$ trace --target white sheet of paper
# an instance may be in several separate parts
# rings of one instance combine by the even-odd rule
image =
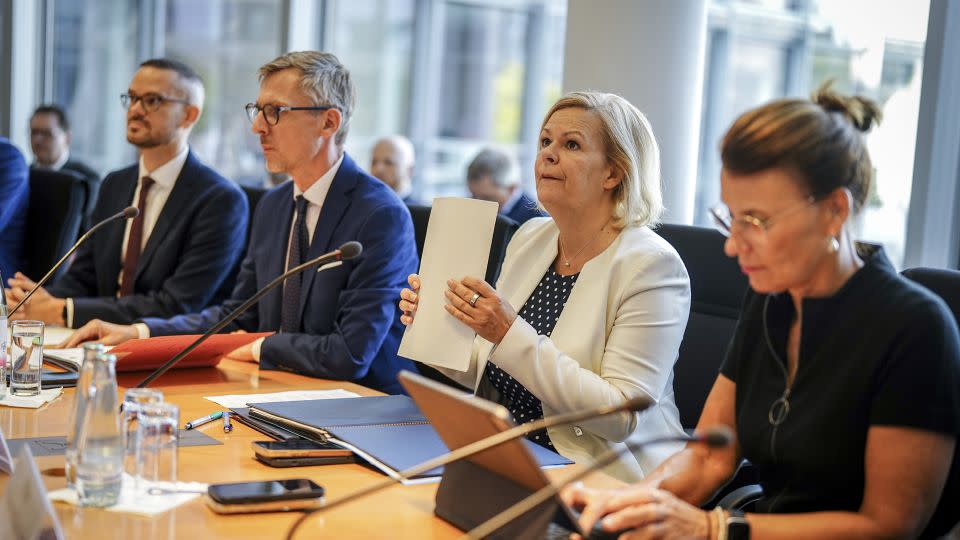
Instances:
[[[28,446],[24,445],[17,456],[15,471],[7,485],[6,490],[0,502],[0,538],[19,538],[60,540],[64,538],[59,522],[47,498],[47,492],[33,457]]]
[[[39,395],[33,396],[15,396],[9,391],[3,399],[0,399],[0,406],[5,406],[21,408],[29,408],[36,409],[57,398],[64,392],[62,386],[48,389],[41,389]]]
[[[421,283],[417,313],[413,324],[406,328],[398,352],[400,356],[428,364],[464,371],[468,370],[475,334],[473,330],[446,312],[444,306],[447,302],[444,293],[448,288],[447,280],[472,276],[484,278],[498,209],[495,202],[458,198],[436,198],[432,205],[419,272]]]
[[[56,326],[46,326],[44,330],[44,343],[52,345],[61,343],[65,341],[74,333],[74,329]]]
[[[294,391],[258,394],[224,395],[218,396],[208,396],[204,398],[226,408],[246,408],[248,403],[268,403],[324,399],[334,399],[360,397],[358,394],[342,389],[324,390]]]
[[[124,473],[122,483],[121,493],[116,504],[104,509],[108,511],[141,515],[146,516],[153,516],[170,510],[194,499],[206,491],[208,484],[196,482],[177,482],[175,491],[166,493],[151,494],[135,490],[133,477]],[[61,502],[72,505],[78,505],[78,496],[76,490],[65,488],[49,492],[50,501]]]

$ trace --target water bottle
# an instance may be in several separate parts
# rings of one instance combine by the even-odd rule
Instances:
[[[73,407],[70,414],[66,439],[65,470],[68,487],[73,488],[77,485],[75,479],[78,448],[78,436],[83,432],[83,421],[85,420],[90,401],[91,385],[96,357],[103,354],[105,350],[103,344],[89,343],[83,346],[83,359],[79,369]]]
[[[115,370],[116,356],[111,354],[97,354],[94,359],[89,395],[77,438],[76,464],[76,486],[81,506],[106,507],[117,503],[121,488],[124,454],[120,423],[118,389]]]
[[[7,373],[9,337],[8,317],[5,294],[3,292],[3,281],[2,274],[0,274],[0,295],[4,296],[0,301],[0,399],[5,398],[7,393]]]

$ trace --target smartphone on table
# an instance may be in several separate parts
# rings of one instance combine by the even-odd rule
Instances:
[[[213,484],[208,487],[206,502],[215,512],[224,514],[237,513],[294,511],[321,507],[324,489],[309,479],[287,479],[282,480],[259,481],[218,484]]]
[[[252,444],[255,454],[259,457],[275,459],[280,458],[292,458],[349,457],[353,455],[352,451],[330,442],[321,444],[310,440],[299,438],[277,441],[254,441]]]

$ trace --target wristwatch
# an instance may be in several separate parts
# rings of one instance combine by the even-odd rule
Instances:
[[[749,523],[746,519],[743,510],[728,510],[729,515],[726,522],[727,532],[727,540],[749,540],[750,536],[750,528]]]

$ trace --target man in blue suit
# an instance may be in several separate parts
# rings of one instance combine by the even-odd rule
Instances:
[[[0,137],[0,275],[10,275],[21,264],[22,246],[24,240],[29,196],[28,169],[24,158],[20,151],[5,138]]]
[[[529,219],[546,215],[538,206],[535,200],[524,193],[515,175],[516,167],[511,156],[504,152],[493,148],[485,148],[470,163],[467,170],[467,184],[473,198],[499,203],[499,213],[511,219],[521,225]]]
[[[231,353],[230,358],[258,362],[262,368],[287,370],[311,376],[351,381],[389,393],[403,392],[395,377],[400,369],[413,369],[412,363],[396,355],[402,333],[396,299],[409,274],[415,272],[418,264],[411,218],[405,206],[391,189],[360,169],[343,149],[357,93],[347,70],[332,54],[316,52],[290,52],[260,68],[261,85],[257,103],[246,106],[255,133],[259,136],[269,172],[287,172],[293,179],[266,193],[256,208],[248,250],[230,300],[199,313],[166,319],[148,318],[131,327],[95,322],[78,331],[68,345],[95,338],[110,345],[140,336],[198,333],[206,330],[284,271],[354,239],[363,245],[362,255],[337,267],[301,273],[273,290],[225,331],[278,332]]]
[[[120,97],[127,110],[127,140],[140,150],[139,164],[111,173],[103,182],[92,219],[96,223],[134,204],[142,211],[136,219],[114,221],[94,234],[79,250],[67,273],[46,290],[39,290],[16,316],[75,328],[95,319],[127,324],[145,317],[166,317],[198,311],[225,297],[233,286],[228,281],[239,260],[246,234],[248,211],[246,197],[237,186],[200,162],[188,147],[187,140],[202,111],[204,92],[201,80],[191,68],[179,62],[163,59],[145,61],[134,76],[127,93]],[[18,301],[35,283],[26,276],[18,272],[10,281],[12,301]]]

